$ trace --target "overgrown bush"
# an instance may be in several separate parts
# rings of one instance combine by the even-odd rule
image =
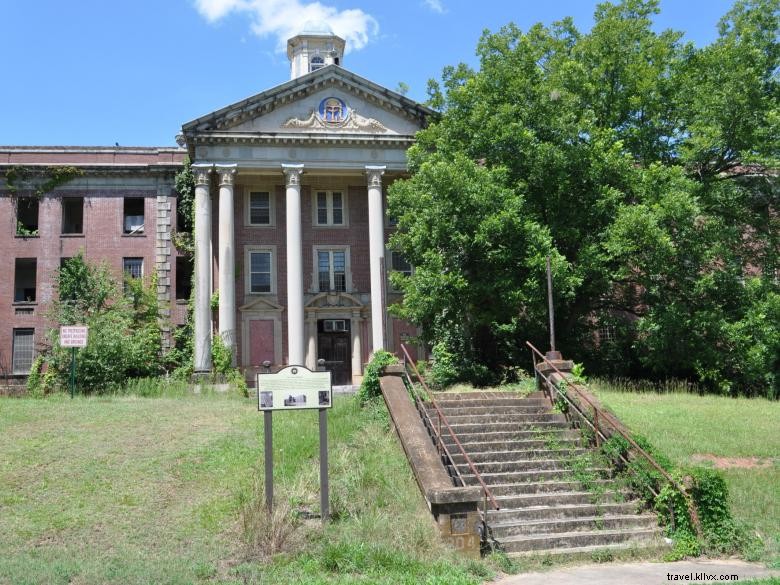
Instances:
[[[163,370],[162,341],[159,323],[159,307],[157,299],[155,274],[147,286],[141,279],[126,278],[123,283],[118,283],[106,264],[90,264],[79,254],[62,264],[55,277],[58,298],[52,302],[48,315],[52,322],[64,325],[85,325],[89,327],[87,346],[76,350],[76,378],[79,391],[90,393],[104,393],[117,391],[129,378],[158,376]],[[46,364],[46,375],[33,382],[39,385],[44,382],[47,389],[58,386],[67,387],[71,365],[71,349],[59,346],[59,328],[50,329],[49,337],[50,347],[40,355]],[[46,390],[36,389],[40,394]]]
[[[459,370],[456,355],[449,350],[444,342],[439,342],[433,345],[432,352],[433,362],[430,368],[431,381],[434,386],[441,389],[451,385],[463,378]]]
[[[382,370],[386,366],[398,363],[398,359],[392,354],[383,350],[376,351],[371,360],[365,369],[362,382],[357,394],[361,403],[365,403],[371,399],[381,395],[381,390],[379,381],[379,377]]]

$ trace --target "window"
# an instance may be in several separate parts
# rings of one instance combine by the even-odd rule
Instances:
[[[192,259],[188,257],[176,257],[176,267],[175,298],[178,300],[185,300],[190,298],[192,289],[193,263]]]
[[[327,319],[322,321],[322,328],[323,332],[348,332],[350,328],[347,321],[343,319]]]
[[[62,234],[83,234],[83,219],[84,197],[67,197],[62,199]]]
[[[324,58],[318,55],[316,55],[311,58],[310,65],[310,72],[314,71],[323,67],[324,67],[325,63]]]
[[[598,328],[598,337],[600,343],[610,343],[615,341],[616,337],[616,326],[609,324],[601,324]]]
[[[29,374],[34,356],[34,329],[13,329],[12,370],[12,374]]]
[[[248,269],[249,281],[248,291],[250,294],[269,293],[273,292],[273,255],[271,250],[250,250],[248,254],[249,262],[249,271]]]
[[[32,197],[22,197],[17,202],[17,212],[16,235],[24,237],[34,237],[39,235],[39,202],[38,198]]]
[[[124,198],[123,229],[124,234],[133,235],[144,234],[144,198]]]
[[[345,216],[345,206],[343,191],[317,191],[315,199],[315,224],[319,226],[342,226],[346,225]]]
[[[123,270],[128,278],[142,278],[143,274],[143,258],[123,258]]]
[[[319,249],[317,253],[318,281],[318,290],[321,292],[327,292],[331,291],[340,292],[346,292],[347,288],[346,261],[346,250],[325,250]]]
[[[392,250],[391,255],[391,270],[402,274],[407,277],[412,276],[413,269],[410,263],[401,254]]]
[[[23,258],[17,258],[15,262],[14,287],[14,302],[36,302],[37,267],[37,260],[34,258],[29,259]]]
[[[272,198],[270,192],[266,191],[251,191],[248,196],[247,205],[247,214],[248,220],[247,225],[254,226],[270,226],[274,224],[273,219]]]

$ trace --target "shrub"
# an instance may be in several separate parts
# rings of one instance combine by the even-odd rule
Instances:
[[[439,342],[434,345],[432,350],[433,362],[430,369],[431,375],[431,381],[433,385],[439,388],[444,388],[457,382],[461,377],[457,365],[457,357],[449,350],[444,342]]]
[[[379,380],[380,373],[384,367],[390,365],[398,363],[398,359],[392,354],[383,350],[376,351],[371,360],[365,369],[362,383],[358,391],[358,397],[361,403],[365,403],[371,399],[381,395],[381,390]]]

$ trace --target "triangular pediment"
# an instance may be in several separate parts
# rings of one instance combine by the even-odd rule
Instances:
[[[331,65],[295,79],[182,125],[185,138],[202,137],[214,133],[223,136],[229,134],[243,135],[247,134],[276,135],[284,134],[413,136],[415,132],[425,126],[429,118],[436,115],[434,111],[397,93],[376,84],[335,65]]]
[[[283,307],[271,300],[263,297],[263,298],[254,299],[238,308],[240,312],[261,312],[276,311],[280,312],[283,311]]]

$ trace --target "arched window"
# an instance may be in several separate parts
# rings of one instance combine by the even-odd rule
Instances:
[[[311,58],[310,65],[310,72],[314,71],[325,66],[324,58],[318,55],[316,55]]]

